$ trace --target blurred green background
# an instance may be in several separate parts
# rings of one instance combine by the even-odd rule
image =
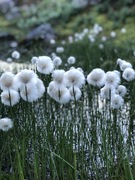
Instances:
[[[94,25],[96,23],[103,27],[104,30],[101,36],[105,35],[108,36],[111,31],[115,31],[117,34],[117,38],[112,42],[111,40],[110,52],[114,48],[113,44],[117,47],[123,50],[124,47],[127,51],[126,55],[124,54],[125,58],[128,58],[129,52],[135,48],[134,44],[135,34],[134,30],[135,28],[135,0],[120,0],[116,1],[110,0],[0,0],[0,5],[1,9],[0,14],[0,59],[5,60],[10,56],[13,50],[17,50],[21,53],[21,57],[20,62],[26,61],[30,61],[32,56],[38,56],[43,54],[47,55],[54,51],[57,46],[61,44],[62,41],[66,41],[68,37],[81,32],[86,28],[91,29]],[[50,29],[47,30],[50,34],[46,36],[41,36],[40,31],[35,33],[36,29],[44,25],[48,24]],[[66,48],[65,55],[71,53],[75,55],[79,53],[74,50],[74,45],[66,43]],[[79,42],[79,47],[86,48],[85,58],[89,51],[87,39],[82,40],[84,41]],[[125,36],[120,36],[120,29],[124,27],[127,31]],[[49,42],[53,38],[57,42],[53,47]],[[81,53],[78,58],[83,56]],[[110,57],[114,58],[113,56]]]

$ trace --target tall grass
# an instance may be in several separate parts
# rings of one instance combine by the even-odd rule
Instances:
[[[8,132],[0,132],[0,141],[1,157],[0,161],[1,171],[0,173],[1,179],[56,179],[83,179],[134,179],[134,151],[135,153],[134,145],[133,116],[134,94],[129,94],[127,98],[131,99],[126,102],[122,108],[117,110],[111,110],[109,100],[101,109],[101,106],[98,95],[98,89],[89,87],[91,85],[86,84],[82,91],[83,91],[83,95],[79,101],[70,103],[65,105],[61,105],[57,103],[46,94],[44,97],[33,103],[29,103],[22,100],[16,105],[13,107],[8,107],[1,104],[1,116],[12,118],[15,127]],[[47,106],[43,106],[45,102]]]
[[[135,141],[134,134],[134,106],[135,102],[134,87],[134,80],[130,83],[123,81],[128,89],[128,93],[125,98],[125,103],[120,109],[111,109],[110,100],[100,101],[99,94],[100,89],[92,86],[86,83],[82,90],[82,97],[77,101],[71,101],[67,104],[60,104],[56,102],[48,95],[46,91],[43,97],[32,103],[30,103],[21,99],[19,103],[12,107],[4,105],[0,102],[0,114],[1,118],[8,117],[12,119],[15,126],[7,132],[0,131],[0,179],[10,179],[17,180],[32,179],[63,180],[80,180],[93,179],[97,180],[102,179],[112,179],[125,180],[134,179],[135,175],[135,149],[134,145]],[[111,61],[117,60],[115,58],[123,52],[123,49],[117,49],[119,54],[114,53],[114,46],[110,44],[105,44],[105,49],[100,51],[96,43],[91,45],[87,40],[71,44],[67,49],[65,44],[65,54],[62,55],[63,61],[66,60],[66,54],[76,55],[78,64],[78,66],[83,67],[85,75],[93,68],[100,67],[108,69],[108,64],[105,62],[109,62],[109,70],[115,69],[115,63]],[[43,81],[46,88],[51,80],[51,76],[45,76],[38,73],[39,78]],[[130,51],[125,51],[125,57],[127,58]],[[103,59],[100,61],[100,56]]]

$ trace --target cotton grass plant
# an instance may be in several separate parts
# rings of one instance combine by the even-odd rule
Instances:
[[[83,69],[76,67],[60,69],[61,61],[56,61],[48,56],[40,56],[32,59],[35,64],[35,71],[28,69],[24,69],[15,74],[8,72],[4,72],[0,78],[1,95],[0,110],[0,139],[1,154],[0,165],[0,178],[17,179],[69,179],[73,180],[82,179],[109,179],[113,178],[118,179],[128,179],[128,177],[133,180],[134,174],[134,108],[135,99],[134,96],[135,89],[134,84],[135,77],[133,67],[126,62],[126,68],[121,68],[121,61],[117,60],[118,68],[111,71],[106,72],[102,69],[98,67],[88,72],[84,72]],[[73,65],[74,59],[70,57],[69,65]],[[99,27],[95,27],[98,34]]]

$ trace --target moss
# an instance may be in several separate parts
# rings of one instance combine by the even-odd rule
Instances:
[[[0,17],[0,28],[9,26],[10,24],[10,22],[1,16]]]

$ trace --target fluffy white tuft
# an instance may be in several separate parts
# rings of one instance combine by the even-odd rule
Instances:
[[[133,81],[131,80],[135,79],[135,71],[131,68],[126,68],[123,73],[122,76],[125,80],[129,81]]]
[[[85,79],[84,74],[77,69],[70,69],[69,71],[65,72],[64,76],[66,83],[68,87],[71,87],[75,86],[81,88],[85,83]]]
[[[57,102],[62,103],[60,104],[65,104],[69,102],[70,100],[70,95],[69,90],[65,87],[64,86],[58,87],[57,85],[53,80],[51,83],[50,81],[49,87],[48,85],[47,91],[51,98],[52,98]]]
[[[11,56],[13,57],[11,58],[19,59],[20,57],[20,53],[17,51],[13,51]]]
[[[13,90],[4,90],[1,94],[1,99],[2,103],[8,106],[13,106],[19,102],[20,98],[19,93],[17,91]]]
[[[118,92],[116,93],[123,97],[127,94],[127,88],[123,85],[119,85],[117,88],[116,92]]]
[[[76,61],[75,57],[71,56],[70,56],[67,61],[69,65],[70,64],[74,64]]]
[[[79,100],[80,99],[82,94],[80,89],[77,87],[70,87],[69,90],[71,98],[71,100]]]
[[[39,56],[39,57],[36,63],[37,67],[37,71],[43,74],[48,74],[52,73],[53,69],[54,69],[54,65],[50,57],[46,56]]]
[[[97,68],[93,70],[92,71],[87,77],[87,81],[89,85],[90,84],[94,86],[102,87],[105,83],[105,73],[102,69],[98,68]]]
[[[112,86],[117,87],[120,82],[120,75],[119,71],[108,71],[105,76],[105,85],[110,86]]]
[[[117,109],[121,107],[124,103],[124,99],[119,95],[117,95],[117,94],[113,96],[111,100],[111,106],[113,109]]]
[[[113,87],[108,86],[104,86],[104,87],[100,89],[100,95],[101,99],[110,99],[114,96],[115,92],[115,88],[112,86]]]
[[[54,70],[52,75],[53,79],[54,82],[59,86],[64,85],[65,84],[64,77],[65,71],[63,70]]]
[[[11,89],[17,90],[17,86],[16,85],[14,76],[15,76],[13,73],[9,72],[5,72],[1,75],[0,80],[0,86],[2,90],[6,90]]]
[[[13,123],[11,119],[9,118],[1,118],[0,121],[0,129],[3,131],[7,131],[13,127]]]
[[[18,74],[17,73],[15,77],[16,81],[17,85],[18,83],[18,88],[22,89],[26,85],[34,83],[37,79],[37,77],[36,73],[32,70],[24,69],[25,70],[21,70]]]
[[[55,67],[57,67],[61,65],[62,63],[62,59],[59,57],[57,56],[53,58],[53,63]]]
[[[26,101],[31,102],[36,101],[39,97],[38,90],[35,84],[32,85],[34,86],[26,86],[21,89],[20,94],[21,98]]]

